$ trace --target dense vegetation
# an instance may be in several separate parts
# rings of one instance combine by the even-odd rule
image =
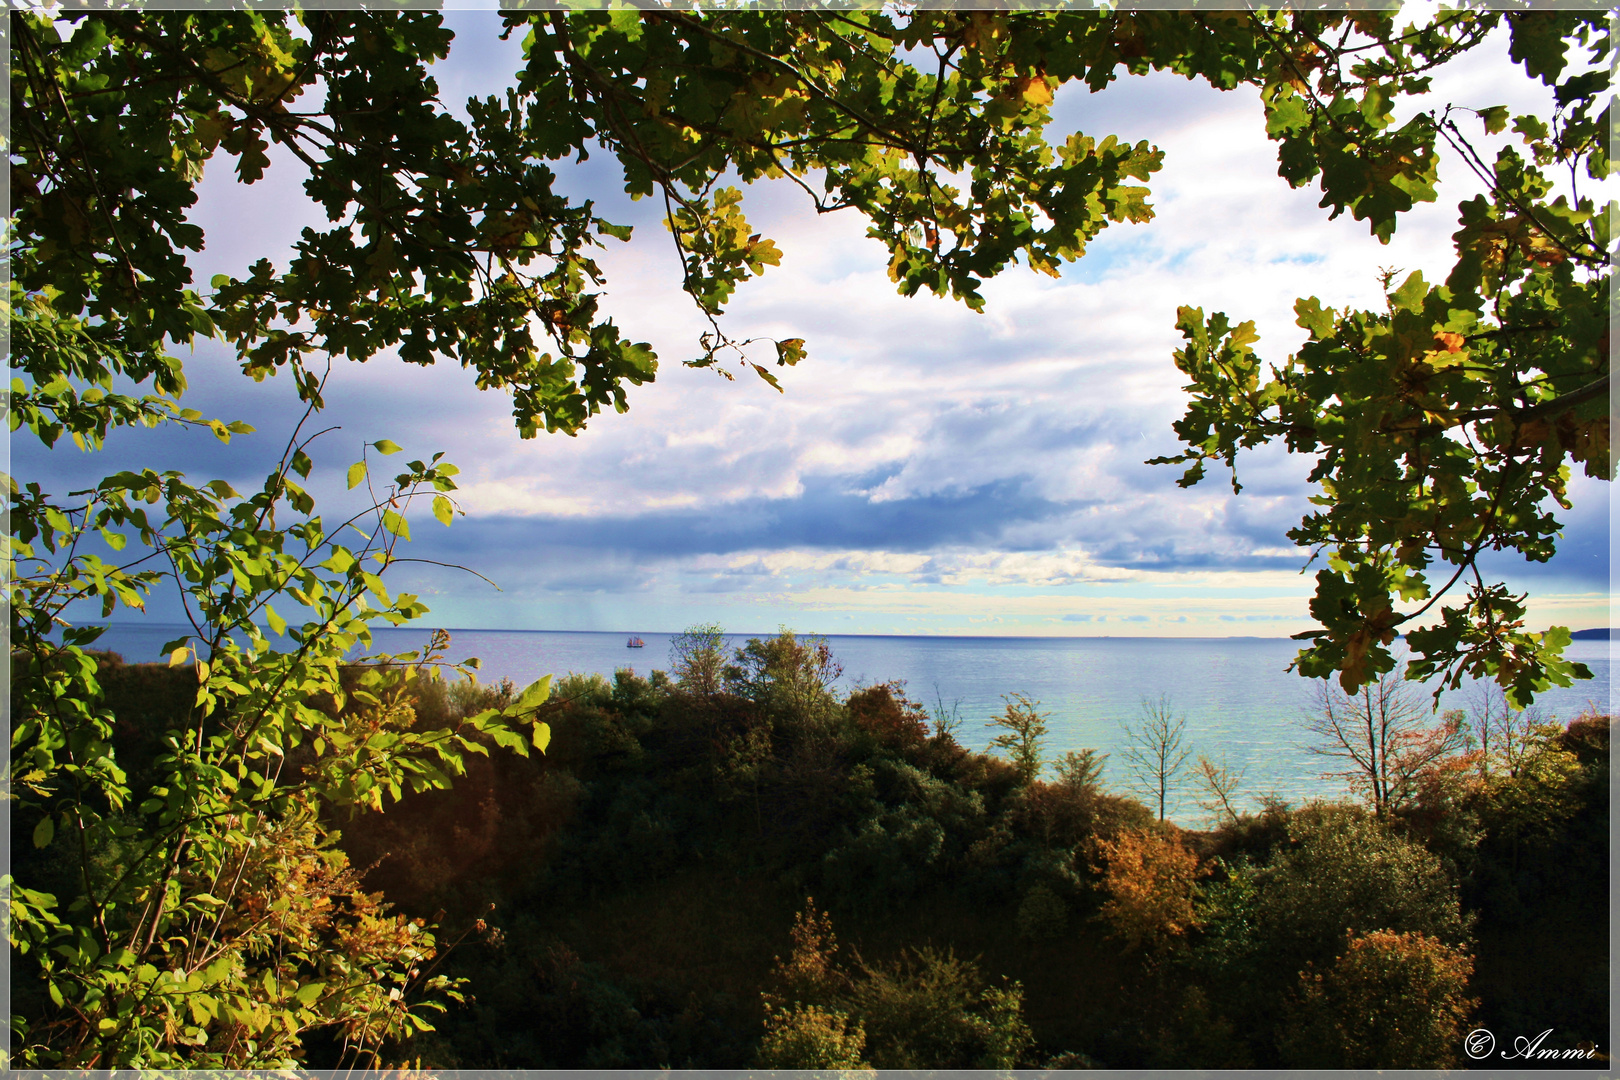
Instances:
[[[453,945],[438,961],[466,995],[426,1033],[388,1046],[384,1058],[448,1067],[1081,1067],[1422,1067],[1460,1064],[1461,1035],[1473,1025],[1532,1036],[1551,1026],[1547,1049],[1601,1041],[1607,1029],[1608,718],[1484,729],[1383,806],[1318,801],[1298,808],[1272,802],[1201,833],[1158,821],[1155,809],[1109,790],[1095,754],[1050,761],[1027,742],[1003,743],[1007,758],[967,751],[892,683],[835,694],[836,662],[823,643],[786,634],[730,651],[713,632],[685,637],[668,674],[566,677],[546,709],[554,740],[545,756],[476,755],[453,789],[410,795],[386,812],[328,821],[364,883],[413,917],[438,920]],[[185,707],[191,692],[171,670],[106,659],[101,671],[136,785],[160,714]],[[426,731],[511,700],[512,687],[418,680],[406,724]],[[65,897],[75,894],[61,838],[24,862]],[[19,964],[19,1009],[37,1024],[52,1008]],[[328,1030],[305,1036],[309,1064],[335,1062],[343,1049]],[[1011,698],[1011,719],[1030,704]]]

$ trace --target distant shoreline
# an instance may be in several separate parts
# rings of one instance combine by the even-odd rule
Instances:
[[[832,638],[983,641],[1070,641],[1081,640],[1104,641],[1290,641],[1290,636],[1270,637],[1251,635],[1201,635],[1171,636],[1123,635],[994,635],[823,633],[811,630],[795,630],[802,636],[818,636]],[[450,633],[566,634],[622,636],[635,633],[674,636],[684,631],[616,630],[609,631],[455,627],[441,627]],[[118,621],[91,625],[103,625],[110,629],[137,628],[189,628],[188,624],[138,621]],[[1571,640],[1612,640],[1612,628],[1589,628],[1571,632]],[[779,631],[725,631],[726,637],[751,638],[774,638]],[[438,628],[425,621],[416,626],[373,627],[374,631],[392,631],[411,632]]]

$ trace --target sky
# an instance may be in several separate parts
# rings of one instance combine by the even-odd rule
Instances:
[[[805,337],[810,358],[781,374],[782,394],[751,375],[733,381],[682,366],[705,326],[679,287],[679,262],[653,200],[631,203],[609,154],[562,173],[562,189],[596,200],[602,217],[634,226],[634,239],[598,253],[608,281],[603,307],[632,339],[651,342],[662,359],[656,383],[631,390],[629,413],[598,416],[579,437],[518,438],[503,394],[479,391],[459,367],[415,368],[390,357],[335,364],[320,425],[339,427],[316,442],[311,490],[329,515],[353,503],[342,477],[365,443],[388,437],[418,458],[440,451],[461,468],[460,518],[447,530],[417,506],[409,555],[468,566],[500,586],[454,570],[403,565],[393,583],[424,596],[433,626],[662,632],[713,621],[734,632],[968,635],[1284,636],[1308,629],[1313,570],[1284,534],[1308,510],[1310,460],[1266,447],[1238,459],[1243,492],[1235,496],[1220,469],[1190,491],[1175,486],[1182,468],[1143,463],[1180,449],[1171,428],[1187,400],[1174,364],[1176,307],[1185,304],[1257,321],[1262,356],[1281,361],[1305,339],[1291,311],[1296,297],[1317,296],[1331,306],[1381,307],[1379,269],[1391,267],[1441,280],[1449,269],[1457,203],[1479,189],[1456,160],[1442,160],[1440,200],[1404,216],[1387,247],[1348,216],[1329,222],[1314,188],[1292,190],[1278,177],[1257,94],[1153,75],[1123,79],[1099,95],[1067,87],[1057,97],[1051,142],[1075,130],[1155,143],[1167,159],[1151,182],[1152,222],[1111,226],[1056,281],[1016,266],[986,284],[983,315],[947,299],[899,296],[886,274],[886,253],[853,210],[817,218],[794,187],[766,182],[745,191],[749,220],[785,253],[781,265],[740,288],[724,319],[732,337]],[[203,431],[120,432],[99,456],[13,445],[14,474],[56,490],[137,462],[257,486],[300,414],[289,379],[248,382],[224,350],[203,342],[187,358],[187,406],[258,428],[223,447]],[[224,158],[209,168],[192,216],[209,241],[192,263],[199,283],[265,256],[281,263],[299,228],[325,219],[302,195],[300,166],[281,155],[260,184],[238,185]],[[1530,596],[1531,623],[1592,627],[1610,624],[1610,485],[1577,477],[1558,557],[1543,566],[1503,558],[1484,566]],[[499,42],[493,13],[449,12],[457,43],[435,73],[446,105],[502,90],[518,63],[518,42]],[[1545,110],[1546,94],[1507,62],[1505,41],[1493,41],[1437,80],[1436,99]]]

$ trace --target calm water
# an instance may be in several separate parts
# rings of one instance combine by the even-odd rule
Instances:
[[[1336,785],[1318,778],[1323,763],[1304,751],[1300,718],[1311,705],[1313,684],[1285,670],[1299,646],[1288,639],[996,638],[829,636],[829,644],[843,667],[843,688],[897,679],[906,681],[909,696],[930,708],[956,706],[962,721],[956,737],[966,745],[984,748],[990,736],[984,721],[1002,711],[1001,695],[1017,692],[1038,700],[1050,716],[1048,746],[1051,754],[1087,747],[1114,754],[1125,742],[1119,723],[1136,718],[1143,699],[1169,695],[1174,711],[1185,716],[1192,749],[1246,770],[1244,789],[1250,796],[1272,791],[1292,800],[1338,793]],[[628,666],[641,674],[668,666],[670,634],[642,634],[645,648],[627,649],[625,634],[574,632],[453,630],[450,658],[480,657],[484,682],[509,677],[522,686],[544,675],[572,672],[610,674]],[[1591,702],[1606,710],[1612,701],[1610,641],[1576,641],[1566,655],[1591,667],[1596,679],[1542,695],[1536,704],[1547,714],[1570,719]],[[98,644],[134,662],[158,660],[160,645],[181,633],[175,626],[113,626]],[[378,649],[403,651],[424,645],[426,630],[376,630]],[[1105,770],[1105,782],[1122,789],[1128,777],[1116,759]],[[1465,707],[1468,689],[1445,695],[1441,707]],[[1177,816],[1186,823],[1198,815],[1189,801]]]

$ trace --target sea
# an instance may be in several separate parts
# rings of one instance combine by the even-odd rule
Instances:
[[[1176,716],[1185,718],[1186,746],[1243,774],[1239,792],[1252,806],[1269,794],[1295,803],[1347,794],[1342,782],[1323,778],[1328,762],[1309,751],[1310,736],[1304,725],[1320,684],[1286,670],[1301,645],[1287,638],[987,637],[827,635],[826,641],[843,669],[837,683],[843,691],[882,682],[903,681],[907,696],[929,711],[955,715],[957,740],[973,749],[985,749],[995,731],[987,722],[1003,711],[1008,695],[1023,694],[1048,715],[1047,756],[1088,747],[1109,755],[1102,777],[1106,787],[1129,792],[1131,779],[1119,755],[1129,741],[1124,727],[1140,718],[1145,703],[1165,701]],[[595,673],[610,677],[624,667],[642,675],[669,667],[670,634],[452,629],[448,659],[480,658],[482,682],[509,678],[522,687],[547,674]],[[1546,718],[1568,720],[1588,709],[1613,712],[1612,642],[1577,639],[1565,656],[1588,665],[1595,679],[1547,691],[1532,705]],[[180,626],[114,623],[97,643],[132,662],[159,661],[162,644],[183,634]],[[377,651],[412,651],[425,645],[429,628],[375,630]],[[1484,688],[1469,684],[1440,696],[1439,709],[1470,708]],[[1200,813],[1186,784],[1171,816],[1183,824],[1196,824]],[[738,647],[753,635],[737,634],[729,640]],[[626,647],[632,636],[645,643],[639,648]],[[1427,702],[1431,685],[1417,691]]]

